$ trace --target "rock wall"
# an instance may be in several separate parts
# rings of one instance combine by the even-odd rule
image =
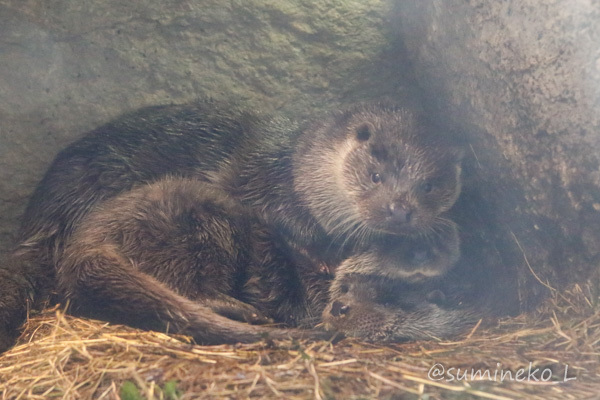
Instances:
[[[382,96],[405,98],[407,69],[396,63],[394,42],[386,23],[391,4],[375,0],[327,1],[308,0],[292,1],[270,0],[150,0],[131,2],[111,0],[0,0],[0,250],[6,250],[31,192],[58,151],[86,131],[125,112],[147,105],[189,101],[199,97],[225,98],[248,103],[261,110],[284,109],[292,115],[304,116],[318,110],[338,107],[341,103]]]
[[[459,212],[466,219],[463,227],[471,243],[487,245],[486,259],[497,266],[493,279],[502,280],[513,274],[515,281],[503,289],[507,299],[516,298],[523,305],[534,304],[538,296],[567,283],[597,275],[600,260],[600,1],[557,1],[426,0],[417,2],[395,1],[398,33],[404,40],[419,83],[426,93],[431,111],[463,133],[471,153],[467,163],[467,172],[473,184],[469,193],[479,199],[474,208],[467,195]]]
[[[435,0],[410,1],[394,0],[287,0],[199,0],[119,2],[112,0],[0,0],[0,251],[8,248],[29,195],[56,153],[86,131],[122,113],[145,105],[187,101],[201,96],[234,99],[266,111],[281,109],[300,118],[358,100],[386,97],[418,103],[423,92],[425,108],[465,146],[465,190],[455,210],[455,218],[462,226],[463,258],[455,279],[488,294],[505,309],[533,306],[542,295],[571,281],[587,279],[599,269],[600,247],[600,3],[593,0],[549,1]]]

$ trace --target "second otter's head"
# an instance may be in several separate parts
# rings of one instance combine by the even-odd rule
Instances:
[[[444,143],[448,139],[438,136],[426,120],[409,110],[393,106],[373,104],[353,108],[306,132],[301,139],[295,159],[296,168],[295,187],[300,196],[323,227],[331,234],[347,237],[347,235],[366,236],[379,233],[411,235],[426,233],[440,214],[450,209],[457,199],[461,189],[461,152],[454,147]]]
[[[365,341],[378,343],[451,338],[461,334],[473,326],[483,313],[475,308],[459,305],[460,301],[452,296],[447,297],[445,293],[434,285],[414,285],[380,276],[351,274],[337,276],[330,289],[330,301],[323,311],[322,318],[326,329],[342,333],[346,336],[358,338]]]

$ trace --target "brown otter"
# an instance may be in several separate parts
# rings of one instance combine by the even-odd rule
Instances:
[[[1,331],[11,331],[22,320],[28,297],[40,302],[55,286],[55,268],[62,257],[66,242],[85,216],[99,204],[142,183],[150,182],[170,174],[213,183],[255,213],[271,234],[269,239],[278,250],[276,257],[265,252],[266,259],[280,258],[300,267],[290,267],[290,274],[303,275],[310,267],[322,271],[331,271],[352,253],[367,248],[371,242],[387,235],[417,235],[428,230],[439,215],[450,208],[460,192],[460,157],[430,123],[411,111],[391,105],[379,104],[361,105],[308,124],[303,128],[284,118],[260,118],[230,107],[225,110],[209,102],[193,104],[151,107],[126,115],[91,132],[59,153],[34,193],[24,215],[17,247],[6,270],[18,271],[19,278],[5,290],[0,307]],[[304,311],[296,313],[293,318],[303,319],[315,316],[310,299],[326,297],[327,287],[319,278],[308,287],[309,295],[290,296],[277,319],[290,322],[284,311],[298,310],[297,304],[305,304]],[[267,274],[272,287],[286,292],[294,282],[278,281],[280,274]]]
[[[445,296],[437,287],[436,279],[442,276],[457,262],[460,255],[457,225],[450,221],[438,218],[430,233],[421,237],[399,237],[383,242],[374,242],[368,250],[353,255],[344,261],[336,270],[336,276],[329,288],[330,296],[329,303],[323,313],[323,321],[328,329],[369,341],[395,341],[450,337],[462,332],[474,319],[474,312],[462,309],[445,301]]]
[[[364,243],[366,238],[388,234],[412,235],[426,233],[434,225],[437,218],[454,204],[460,192],[461,152],[441,141],[442,137],[424,120],[409,110],[377,105],[368,105],[354,108],[340,115],[311,128],[311,134],[304,136],[295,147],[294,162],[294,188],[299,199],[328,235]]]
[[[320,274],[311,267],[301,271],[302,265],[291,267],[302,273],[286,277],[285,259],[281,259],[276,266],[264,261],[263,253],[274,255],[279,253],[270,240],[260,240],[260,235],[269,235],[252,214],[221,189],[209,183],[187,178],[166,177],[154,183],[141,185],[102,203],[83,218],[67,239],[57,266],[58,289],[64,299],[69,299],[73,312],[145,328],[188,333],[202,343],[211,343],[255,341],[263,337],[318,337],[323,335],[312,332],[255,327],[232,320],[260,323],[270,322],[266,315],[277,317],[283,315],[279,308],[288,304],[285,297],[303,297],[313,289]],[[397,321],[398,310],[411,315],[404,302],[392,310],[384,309],[364,293],[375,291],[372,298],[391,297],[381,283],[374,289],[372,273],[384,278],[399,277],[405,280],[441,274],[455,262],[458,256],[458,239],[455,226],[449,222],[435,230],[439,235],[420,238],[400,238],[394,243],[376,243],[369,250],[353,256],[342,263],[330,289],[336,306],[344,301],[346,312],[352,303],[351,312],[339,313],[335,321],[345,322],[354,316],[352,335],[365,331],[372,337],[386,335],[391,327],[381,327],[371,322],[375,315],[393,316],[388,322]],[[434,306],[420,305],[421,322],[439,320]],[[270,284],[257,285],[267,275],[275,276],[277,282],[287,281],[285,287],[277,290],[266,289]],[[320,311],[325,305],[322,298],[310,298],[311,308]],[[303,302],[298,309],[286,308],[285,313],[305,313]],[[394,328],[401,332],[412,324],[402,324]],[[333,307],[325,321],[331,320],[337,308]],[[355,317],[360,312],[370,315],[368,319]],[[409,300],[414,302],[419,299],[412,293]],[[405,292],[396,298],[406,299]]]
[[[58,292],[71,303],[72,312],[150,329],[187,333],[203,343],[245,342],[258,340],[267,335],[272,338],[299,337],[317,337],[316,333],[254,326],[239,322],[265,323],[270,321],[263,313],[278,314],[261,301],[264,297],[250,291],[256,287],[248,273],[264,266],[256,258],[264,248],[265,242],[257,239],[261,227],[251,213],[220,189],[210,184],[193,179],[167,177],[154,183],[142,185],[102,203],[83,218],[66,240],[63,252],[57,263]],[[285,271],[284,265],[279,265],[274,273]],[[304,281],[300,279],[295,284],[300,290]],[[287,304],[282,299],[277,306]]]
[[[447,339],[463,333],[474,326],[481,314],[474,309],[466,307],[453,299],[448,297],[429,280],[412,285],[400,280],[370,275],[348,274],[336,278],[338,285],[336,292],[322,314],[326,329],[337,331],[347,336],[371,342],[394,342],[414,340]]]
[[[455,265],[460,256],[460,245],[458,229],[455,223],[448,219],[437,217],[433,225],[429,226],[429,231],[418,236],[388,236],[372,242],[367,249],[355,254],[343,261],[336,271],[336,275],[345,275],[354,274],[378,276],[401,280],[405,282],[417,282],[442,276]],[[331,290],[335,292],[339,283],[334,280]]]

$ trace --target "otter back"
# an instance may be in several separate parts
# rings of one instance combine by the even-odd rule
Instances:
[[[460,191],[460,155],[449,146],[439,145],[434,127],[412,112],[395,106],[376,104],[362,105],[320,118],[302,128],[284,118],[260,119],[231,107],[224,108],[208,103],[190,104],[147,108],[122,117],[91,132],[65,149],[58,155],[35,191],[25,213],[14,260],[14,269],[21,274],[15,285],[9,285],[0,306],[6,329],[12,329],[23,315],[30,294],[39,300],[55,286],[55,270],[62,259],[65,247],[83,219],[99,205],[140,185],[171,175],[213,183],[253,212],[272,235],[272,245],[284,251],[274,258],[284,259],[290,274],[303,278],[302,295],[293,293],[284,308],[270,307],[278,312],[288,308],[292,314],[300,302],[309,302],[304,318],[316,317],[311,299],[318,303],[327,295],[328,277],[321,278],[315,271],[331,271],[351,254],[368,249],[374,238],[384,235],[417,235],[427,231],[438,217],[451,207]]]
[[[247,282],[252,278],[246,275],[254,261],[253,227],[255,223],[251,215],[225,193],[209,184],[191,179],[167,178],[148,185],[142,185],[101,204],[83,218],[66,241],[64,251],[58,261],[57,274],[58,288],[64,300],[70,300],[72,312],[149,329],[168,330],[192,335],[201,343],[247,342],[259,340],[263,337],[279,338],[316,336],[316,333],[253,326],[242,322],[263,323],[271,321],[259,309],[243,301],[250,297],[244,293]]]

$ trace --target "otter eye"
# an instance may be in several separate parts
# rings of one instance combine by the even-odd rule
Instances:
[[[371,179],[373,183],[377,184],[381,182],[382,180],[381,175],[378,173],[374,173],[371,175]]]
[[[357,138],[359,141],[366,141],[370,138],[371,134],[371,127],[370,125],[365,123],[365,124],[360,125],[356,130]]]
[[[431,192],[433,188],[433,184],[430,182],[424,182],[421,186],[422,191],[425,193],[429,193]]]
[[[342,294],[344,294],[348,293],[349,289],[349,285],[345,284],[342,284],[340,288],[340,292],[341,290]]]

